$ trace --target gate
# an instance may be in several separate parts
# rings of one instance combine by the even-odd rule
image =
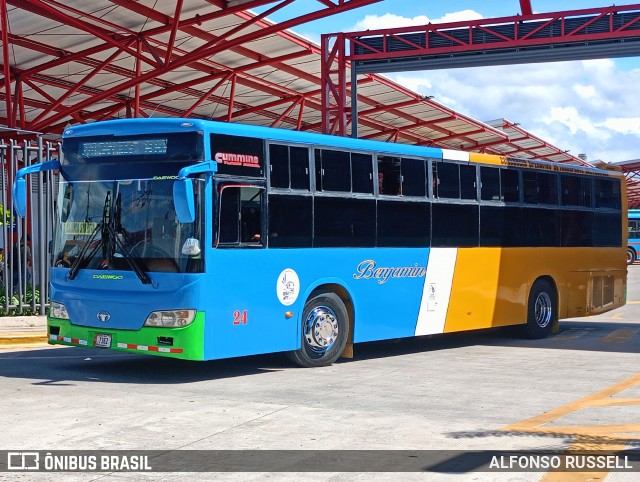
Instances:
[[[54,221],[54,209],[57,190],[57,182],[58,174],[51,171],[33,174],[27,177],[28,186],[27,201],[27,215],[23,218],[15,217],[12,202],[11,189],[16,173],[20,168],[45,161],[59,159],[59,142],[44,142],[41,137],[36,140],[16,140],[0,141],[0,185],[1,189],[0,204],[0,315],[26,315],[35,314],[44,315],[49,303],[50,257],[49,247],[53,239]]]

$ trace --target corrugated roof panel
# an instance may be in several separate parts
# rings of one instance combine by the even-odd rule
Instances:
[[[291,31],[283,31],[226,48],[205,56],[200,54],[216,42],[224,45],[237,36],[261,31],[274,25],[266,20],[249,23],[252,13],[226,14],[211,2],[204,0],[184,1],[180,20],[187,23],[176,31],[171,60],[175,62],[187,55],[193,55],[192,61],[177,68],[164,68],[176,5],[174,0],[141,0],[134,2],[95,0],[76,0],[60,7],[59,11],[39,14],[12,6],[8,8],[13,60],[12,67],[23,71],[46,64],[46,67],[29,81],[54,99],[62,99],[71,88],[76,90],[61,105],[69,110],[94,96],[95,101],[78,109],[84,119],[91,120],[93,113],[104,112],[111,106],[115,117],[125,116],[124,101],[132,108],[136,93],[135,86],[117,89],[135,77],[137,39],[144,39],[140,46],[144,61],[141,65],[142,74],[150,77],[137,89],[145,116],[179,115],[190,110],[198,103],[192,115],[208,118],[226,118],[232,90],[234,121],[270,125],[293,105],[294,100],[305,96],[302,124],[318,131],[321,121],[321,65],[318,45]],[[521,129],[502,123],[489,126],[412,92],[383,76],[369,75],[358,77],[359,135],[384,140],[391,139],[399,130],[397,141],[481,150],[488,144],[491,152],[512,152],[535,147],[537,152],[558,155],[563,152],[550,145],[539,151],[538,140]],[[41,115],[51,102],[37,90],[24,83],[26,121],[30,121]],[[299,108],[297,104],[278,126],[293,129],[298,121]],[[68,115],[44,127],[51,133],[58,135],[64,124],[77,122]],[[131,38],[128,46],[97,73],[96,69],[116,52],[116,44],[124,38]],[[7,117],[6,104],[0,101],[0,117]],[[73,62],[57,60],[67,55],[78,55]],[[70,20],[66,22],[52,19],[59,15],[68,15]],[[231,0],[227,5],[240,5],[250,0]],[[221,82],[222,76],[227,73],[235,75]],[[235,29],[230,37],[216,40]],[[345,78],[351,79],[348,67]]]

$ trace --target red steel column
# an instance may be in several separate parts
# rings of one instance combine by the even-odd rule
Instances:
[[[322,48],[321,57],[322,132],[328,134],[335,134],[345,136],[347,132],[347,90],[345,48],[345,35],[341,33],[335,34],[322,34],[321,43]]]

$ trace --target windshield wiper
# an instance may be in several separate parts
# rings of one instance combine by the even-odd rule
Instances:
[[[119,235],[121,235],[129,246],[131,242],[126,231],[123,227],[121,221],[121,194],[118,193],[113,215],[113,222],[108,223],[107,229],[108,229],[110,237],[109,255],[111,256],[115,253],[114,244],[122,254],[122,256],[129,266],[136,274],[143,284],[151,284],[151,279],[144,271],[131,255]]]
[[[109,216],[111,193],[112,192],[108,191],[105,198],[105,202],[103,208],[103,214],[102,221],[98,223],[80,252],[72,264],[66,278],[71,280],[75,279],[80,268],[81,263],[86,260],[86,264],[92,259],[101,247],[103,250],[103,256],[105,253],[105,226]],[[96,236],[99,231],[102,231],[102,239],[93,248],[87,257],[85,259],[85,255]]]
[[[102,248],[103,259],[107,260],[110,265],[116,248],[121,252],[123,258],[141,281],[144,284],[151,284],[151,279],[143,270],[131,255],[118,235],[122,236],[128,244],[131,244],[127,234],[121,223],[121,196],[119,192],[116,203],[112,217],[111,213],[111,191],[107,191],[103,211],[102,221],[96,226],[89,239],[83,247],[77,258],[73,262],[67,275],[68,279],[74,280],[83,260],[87,263],[93,258],[100,248]],[[100,230],[101,236],[100,242],[95,245],[85,259],[85,255],[96,236]]]

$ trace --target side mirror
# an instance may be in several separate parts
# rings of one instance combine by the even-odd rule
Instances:
[[[175,210],[180,223],[191,223],[195,221],[195,203],[193,185],[193,180],[189,178],[185,178],[174,181],[173,188],[173,197]]]
[[[206,173],[210,175],[217,172],[217,165],[216,161],[207,161],[184,167],[179,171],[178,178],[173,185],[173,189],[174,205],[177,216],[180,223],[191,223],[195,221],[195,200],[194,195],[193,180],[187,176],[200,173]]]
[[[56,160],[34,164],[20,169],[16,174],[16,178],[13,185],[13,192],[12,196],[16,214],[21,217],[26,216],[27,206],[27,183],[25,179],[26,175],[34,173],[60,169],[60,162]]]
[[[20,217],[25,217],[27,209],[27,184],[25,178],[16,178],[13,185],[13,202],[16,214]]]

